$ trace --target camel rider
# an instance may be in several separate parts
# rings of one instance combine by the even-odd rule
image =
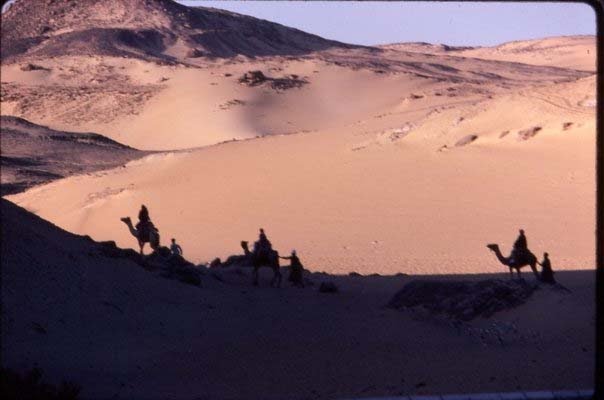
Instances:
[[[263,229],[261,227],[259,230],[259,240],[255,242],[254,247],[254,251],[257,255],[266,256],[272,249],[272,245],[270,241],[268,239]]]
[[[512,262],[517,261],[518,258],[521,257],[528,251],[527,240],[523,229],[520,229],[518,237],[514,243],[510,258]]]
[[[543,254],[544,258],[542,262],[538,263],[542,268],[540,279],[542,282],[551,284],[555,283],[554,272],[552,269],[550,259],[547,257],[549,256],[547,252]]]
[[[304,268],[297,256],[296,250],[292,250],[290,257],[279,257],[281,258],[290,260],[290,265],[291,271],[288,279],[293,285],[298,286],[304,287],[303,278],[303,272]]]
[[[149,235],[151,229],[156,230],[153,224],[150,219],[148,210],[145,205],[142,205],[138,215],[139,221],[136,225],[137,231],[141,232],[141,237],[148,239]]]
[[[522,251],[528,249],[527,242],[527,240],[523,229],[519,229],[519,235],[514,244],[514,249],[517,249]]]

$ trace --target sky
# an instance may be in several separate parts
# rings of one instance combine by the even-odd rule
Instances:
[[[325,38],[354,44],[369,45],[403,42],[418,42],[439,43],[461,46],[491,46],[515,40],[534,39],[553,36],[574,35],[596,35],[596,14],[589,5],[580,3],[549,3],[419,2],[291,1],[211,1],[179,0],[181,4],[220,8],[275,22],[321,36]]]

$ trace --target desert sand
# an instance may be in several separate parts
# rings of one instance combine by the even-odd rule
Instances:
[[[322,399],[394,395],[578,389],[590,387],[593,381],[594,307],[594,271],[559,271],[557,277],[572,293],[542,285],[524,305],[491,316],[466,322],[433,317],[420,310],[400,311],[385,307],[394,293],[411,281],[428,278],[436,281],[498,279],[509,280],[507,274],[486,275],[376,276],[337,276],[315,273],[306,273],[306,289],[284,286],[280,290],[268,287],[268,270],[263,272],[260,287],[250,286],[250,268],[203,269],[200,287],[162,278],[159,271],[146,271],[132,261],[105,256],[96,243],[63,231],[3,200],[2,249],[2,339],[3,365],[25,370],[35,365],[41,367],[50,381],[70,380],[81,386],[81,398],[121,398],[294,399]],[[339,293],[319,293],[316,288],[324,281],[335,282]]]
[[[427,81],[418,78],[324,66],[307,85],[280,93],[271,89],[242,86],[232,77],[219,79],[224,92],[245,103],[223,110],[218,107],[230,98],[225,94],[214,103],[215,111],[203,114],[202,106],[188,98],[191,109],[175,105],[171,93],[204,81],[211,72],[183,71],[182,83],[155,96],[138,118],[150,120],[143,125],[158,127],[139,139],[136,127],[126,137],[113,137],[136,148],[165,149],[171,140],[177,148],[201,145],[200,139],[218,141],[225,138],[212,134],[212,126],[228,120],[243,124],[249,114],[248,130],[231,129],[245,138],[262,132],[264,136],[184,151],[155,154],[113,170],[70,178],[8,198],[66,229],[101,240],[116,240],[122,247],[135,245],[119,218],[135,214],[144,203],[165,238],[178,237],[190,259],[199,264],[237,252],[239,240],[255,240],[259,226],[265,228],[276,248],[285,253],[295,247],[313,269],[332,272],[427,273],[499,272],[501,267],[484,246],[495,241],[508,251],[520,227],[525,229],[534,253],[550,252],[558,269],[582,269],[594,267],[595,189],[595,109],[584,102],[594,97],[595,77],[584,77],[570,82],[533,84],[505,90],[485,84],[477,86]],[[167,125],[198,124],[188,135],[172,134]],[[299,74],[317,67],[305,62],[288,67]],[[477,138],[463,147],[455,144],[472,134]],[[175,112],[177,106],[184,117],[168,118]],[[523,135],[537,126],[536,136]],[[229,68],[234,77],[243,72]],[[252,95],[262,98],[250,105]]]
[[[484,47],[461,48],[423,43],[402,43],[376,47],[350,46],[288,28],[214,9],[189,10],[172,2],[128,0],[102,9],[66,7],[50,21],[46,4],[30,11],[22,2],[2,17],[16,27],[3,33],[1,112],[62,132],[94,132],[133,149],[155,152],[131,161],[120,158],[112,169],[76,174],[5,197],[25,211],[3,202],[3,304],[3,353],[8,364],[22,371],[38,362],[55,382],[67,377],[81,384],[87,398],[301,398],[331,398],[407,394],[582,388],[593,382],[595,230],[596,106],[595,38],[587,36],[549,38]],[[528,246],[539,258],[548,251],[559,280],[571,293],[543,286],[522,306],[464,323],[384,307],[402,286],[416,279],[453,280],[509,279],[509,272],[485,246],[497,242],[507,255],[520,227],[527,232]],[[74,234],[135,249],[138,245],[119,218],[135,215],[145,203],[165,245],[173,236],[202,276],[201,288],[165,280],[129,261],[97,255],[95,244]],[[263,270],[261,288],[252,288],[250,268],[207,270],[206,263],[241,253],[240,240],[255,241],[261,226],[282,256],[296,248],[313,285],[303,288],[266,288],[270,273]],[[317,293],[319,283],[330,280],[341,289],[337,294]],[[15,23],[27,10],[32,24]],[[89,15],[89,22],[74,24],[75,16]],[[42,37],[38,31],[39,21],[48,21]],[[522,274],[528,282],[534,279],[527,267]],[[503,342],[491,334],[505,331]]]

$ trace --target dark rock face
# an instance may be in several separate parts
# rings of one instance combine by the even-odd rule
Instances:
[[[516,307],[524,303],[538,287],[538,283],[521,280],[508,280],[491,279],[476,282],[466,281],[453,281],[449,282],[421,280],[413,281],[404,286],[388,303],[388,307],[400,310],[422,306],[433,314],[442,314],[458,320],[467,321],[480,317],[487,318],[500,311]]]
[[[134,159],[141,157],[149,153],[134,149],[97,134],[91,133],[79,133],[55,131],[46,127],[34,124],[24,119],[10,116],[0,116],[0,144],[2,148],[1,163],[2,195],[17,193],[33,186],[76,174],[87,173],[116,167]]]
[[[2,42],[1,57],[3,62],[10,58],[19,58],[24,56],[43,57],[54,57],[73,53],[138,58],[158,62],[184,62],[164,52],[179,40],[192,50],[186,57],[230,57],[241,55],[251,57],[281,55],[300,55],[333,47],[348,48],[361,47],[343,44],[274,23],[217,9],[201,7],[188,7],[170,0],[125,0],[115,1],[81,0],[75,1],[28,0],[15,2],[2,16]]]
[[[175,279],[181,282],[197,286],[201,286],[201,277],[203,270],[199,268],[179,255],[173,255],[168,247],[162,246],[151,254],[146,256],[142,256],[133,249],[122,249],[116,246],[115,241],[108,241],[98,243],[100,253],[104,256],[112,258],[125,258],[134,262],[149,271],[160,271],[161,276],[168,279]]]

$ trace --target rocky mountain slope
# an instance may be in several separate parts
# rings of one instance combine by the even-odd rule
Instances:
[[[27,189],[35,185],[42,184],[71,175],[94,172],[103,169],[112,168],[148,154],[116,142],[101,135],[90,133],[80,133],[56,131],[43,126],[37,125],[21,118],[8,116],[0,116],[0,141],[2,149],[1,162],[2,195],[16,193]]]
[[[202,7],[187,7],[170,0],[134,0],[114,1],[82,0],[71,2],[47,0],[16,1],[2,17],[2,62],[27,57],[43,58],[70,55],[97,55],[138,58],[148,60],[172,62],[186,62],[188,58],[210,57],[298,55],[333,47],[349,48],[353,46],[325,39],[274,23],[225,11]]]

